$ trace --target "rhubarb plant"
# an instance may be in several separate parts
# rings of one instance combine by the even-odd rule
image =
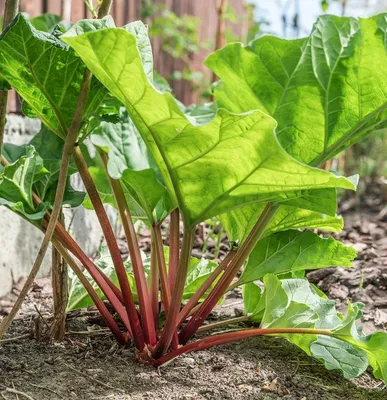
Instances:
[[[39,31],[20,14],[0,37],[0,77],[20,94],[26,116],[41,118],[43,129],[27,147],[5,146],[3,151],[0,190],[0,202],[45,232],[49,223],[62,154],[71,154],[63,204],[95,210],[106,240],[106,247],[100,260],[89,259],[62,225],[56,221],[52,241],[74,272],[68,309],[95,304],[106,324],[121,344],[135,343],[137,360],[156,366],[163,365],[181,354],[251,337],[264,335],[284,337],[321,362],[329,369],[340,369],[347,378],[359,376],[370,364],[376,377],[387,381],[387,335],[381,331],[364,337],[356,324],[361,316],[362,304],[349,304],[346,316],[339,313],[330,299],[304,277],[306,270],[336,266],[349,267],[357,252],[332,238],[325,238],[309,230],[337,232],[343,228],[343,218],[337,215],[336,189],[356,190],[357,177],[343,177],[321,168],[324,163],[362,138],[387,125],[387,92],[386,53],[387,15],[383,14],[367,19],[340,18],[326,15],[318,19],[309,37],[290,41],[266,35],[247,45],[231,44],[209,56],[206,63],[220,79],[213,87],[214,104],[186,107],[176,100],[160,79],[154,79],[152,52],[146,26],[139,22],[116,28],[112,17],[80,21],[68,30],[56,28],[51,33]],[[246,318],[253,327],[195,338],[195,334],[217,328],[219,324],[206,324],[206,318],[227,292],[242,285]],[[209,218],[217,218],[226,230],[231,246],[229,254],[219,263],[191,257],[196,226]],[[129,258],[123,261],[103,204],[116,207],[127,241]],[[141,253],[135,226],[138,219],[151,230],[151,254]],[[70,186],[70,175],[78,171],[87,193],[76,193]],[[66,140],[74,125],[74,113],[80,122],[75,144],[69,150]],[[169,248],[163,245],[161,223],[168,224]],[[77,100],[86,83],[88,90],[82,109]],[[235,323],[233,318],[222,325]]]

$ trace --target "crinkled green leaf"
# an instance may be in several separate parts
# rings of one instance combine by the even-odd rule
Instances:
[[[313,188],[340,187],[354,189],[353,184],[344,178],[338,178],[327,172],[311,168],[297,162],[286,154],[277,141],[274,133],[275,121],[260,111],[249,112],[242,115],[235,115],[220,109],[210,124],[198,126],[191,124],[170,94],[157,92],[148,80],[143,70],[141,58],[137,49],[135,37],[123,29],[107,29],[102,31],[88,33],[75,37],[61,37],[74,48],[90,69],[112,94],[125,104],[134,123],[141,134],[159,169],[171,196],[176,195],[181,212],[187,224],[192,225],[209,217],[250,202],[280,200],[295,196],[295,192]]]
[[[72,271],[70,273],[69,296],[67,306],[67,311],[84,308],[91,306],[94,304],[90,296],[76,275]],[[111,257],[106,247],[101,247],[99,257],[95,262],[96,266],[107,276],[108,276],[113,283],[119,287],[119,284]],[[101,299],[105,299],[104,295],[90,275],[86,270],[84,274],[98,294]],[[134,287],[134,280],[131,274],[128,273],[128,266],[126,262],[125,266],[127,270],[127,276],[131,287]]]
[[[76,56],[73,50],[53,35],[36,30],[24,16],[20,13],[0,37],[0,74],[18,93],[24,99],[23,110],[28,116],[39,117],[48,128],[62,138],[66,135],[67,130],[71,124],[77,102],[85,67],[80,58]],[[85,113],[85,118],[96,108],[106,93],[106,89],[94,79],[91,86]]]
[[[71,37],[75,37],[81,35],[85,33],[90,32],[101,30],[108,28],[114,28],[115,24],[114,19],[109,15],[101,19],[83,19],[72,25],[70,29],[66,32],[66,36]]]
[[[362,317],[363,304],[356,303],[354,304],[349,304],[346,318],[342,322],[334,331],[334,334],[341,339],[346,341],[363,350],[367,355],[368,360],[373,369],[375,377],[383,380],[387,382],[387,332],[376,332],[367,336],[362,336],[359,329],[356,325],[356,321]]]
[[[62,202],[63,206],[74,208],[78,207],[83,204],[86,195],[85,192],[76,190],[72,187],[70,183],[70,179],[68,177],[66,184]],[[45,193],[44,202],[52,206],[54,204],[56,191],[57,181],[52,185],[51,185]]]
[[[141,21],[134,21],[122,27],[136,37],[136,44],[141,58],[144,71],[149,81],[149,82],[153,82],[153,56],[151,43],[150,39],[148,35],[148,26],[143,24]]]
[[[309,231],[302,232],[295,230],[290,230],[273,234],[259,241],[251,253],[247,263],[238,282],[242,284],[261,279],[265,274],[282,274],[294,271],[312,269],[325,268],[331,266],[337,266],[348,267],[353,266],[351,262],[356,256],[356,249],[346,246],[332,238],[323,238]]]
[[[26,214],[34,214],[36,211],[32,197],[32,189],[34,182],[48,172],[43,165],[43,161],[36,152],[33,146],[28,146],[26,149],[26,154],[22,156],[15,162],[4,167],[0,174],[0,198],[12,203],[21,203],[23,206]]]
[[[338,232],[342,230],[344,225],[342,216],[331,216],[318,212],[287,206],[281,206],[274,216],[271,220],[265,232],[265,236],[285,230],[303,228],[318,229],[333,232]],[[229,240],[243,242],[248,235],[264,209],[265,205],[257,203],[256,204],[248,205],[221,215],[220,214],[219,218],[226,230]]]
[[[328,370],[342,370],[344,377],[348,379],[357,377],[363,373],[368,368],[368,361],[366,353],[362,350],[356,349],[350,344],[336,338],[319,335],[316,341],[313,342],[310,347],[311,354],[313,357],[322,361]]]
[[[59,173],[62,161],[62,155],[64,143],[62,139],[49,130],[43,125],[38,134],[33,137],[29,144],[33,145],[39,155],[43,160],[44,165],[48,172],[40,181],[35,184],[35,189],[40,198],[45,200],[47,192],[53,189],[53,186],[56,186],[59,177]],[[68,174],[69,176],[77,172],[75,164],[73,160],[71,160],[68,170]]]
[[[349,304],[347,315],[343,317],[335,308],[335,302],[323,296],[305,279],[289,279],[281,280],[273,275],[267,275],[264,279],[265,288],[263,295],[258,295],[254,304],[254,293],[251,289],[251,284],[245,285],[249,287],[249,310],[258,309],[261,314],[262,327],[291,328],[301,327],[311,329],[312,334],[290,334],[282,335],[302,349],[308,354],[322,361],[328,369],[340,369],[346,378],[355,378],[365,371],[369,362],[374,370],[375,377],[387,379],[387,353],[386,348],[387,334],[383,332],[377,332],[368,336],[362,336],[356,322],[362,315],[362,305],[358,303]],[[321,329],[325,330],[326,334],[321,334]],[[318,329],[314,335],[313,329]],[[262,316],[262,307],[264,311]]]
[[[120,179],[122,183],[126,188],[128,192],[147,216],[150,223],[159,222],[165,218],[175,206],[172,204],[166,189],[159,181],[155,171],[149,167],[153,163],[142,139],[129,117],[127,112],[123,107],[119,111],[119,117],[118,122],[114,123],[102,121],[97,128],[94,129],[90,137],[93,144],[108,153],[108,162],[107,167],[109,176],[115,179]]]
[[[46,13],[30,19],[29,20],[30,22],[34,28],[40,31],[51,33],[55,30],[54,29],[61,19],[60,16],[50,13]]]
[[[214,118],[216,114],[217,108],[215,103],[208,103],[199,105],[193,104],[183,109],[183,110],[186,115],[189,116],[193,117],[196,122],[200,124],[204,124],[208,123]]]
[[[281,143],[288,153],[308,164],[318,165],[377,129],[385,126],[387,122],[387,71],[385,67],[387,63],[387,13],[366,19],[342,18],[330,15],[320,17],[315,24],[310,36],[304,39],[286,40],[271,36],[264,36],[252,42],[245,47],[239,43],[230,44],[210,56],[206,61],[206,65],[214,71],[223,81],[214,88],[216,101],[222,106],[234,112],[242,112],[254,109],[262,109],[278,121],[277,134]]]

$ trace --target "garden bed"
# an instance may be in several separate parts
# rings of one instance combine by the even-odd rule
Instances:
[[[348,381],[338,372],[326,371],[323,365],[308,357],[294,346],[282,339],[258,338],[246,340],[244,344],[236,343],[181,357],[172,363],[157,370],[149,366],[134,362],[134,348],[120,348],[110,334],[91,324],[93,313],[84,313],[69,320],[68,330],[84,332],[78,335],[70,333],[63,344],[50,344],[24,338],[1,344],[0,349],[0,383],[3,387],[14,388],[29,395],[35,400],[77,399],[81,400],[104,399],[118,400],[131,399],[270,399],[282,398],[298,400],[333,399],[349,398],[363,400],[387,399],[387,393],[383,388],[383,382],[374,380],[368,372],[358,379]],[[26,318],[17,322],[9,333],[8,338],[15,338],[26,334],[29,320]],[[16,399],[15,394],[7,393],[6,399]]]
[[[387,392],[382,381],[375,380],[368,372],[360,378],[348,381],[338,372],[326,370],[323,365],[312,359],[283,339],[256,338],[212,349],[183,356],[172,363],[157,370],[134,361],[134,348],[121,348],[103,326],[98,314],[92,310],[71,312],[68,316],[67,336],[63,344],[50,344],[35,339],[45,332],[45,323],[42,319],[50,318],[51,298],[49,278],[37,281],[18,319],[6,337],[6,342],[0,344],[0,385],[26,393],[35,400],[78,399],[84,400],[99,399],[260,399],[276,398],[313,400],[318,399],[387,399]],[[360,206],[347,201],[342,203],[341,207],[346,219],[346,228],[340,235],[341,240],[356,247],[359,252],[352,269],[336,268],[313,271],[308,274],[310,279],[337,301],[344,311],[347,298],[365,303],[364,322],[366,333],[385,328],[387,312],[387,296],[386,283],[387,271],[386,248],[387,217],[384,213],[380,194],[363,199]],[[211,316],[212,321],[240,314],[243,308],[241,295],[238,289],[230,293],[223,304]],[[0,300],[0,311],[5,312],[10,308],[21,286],[21,281],[9,296]],[[149,241],[145,232],[141,243],[145,250]],[[15,394],[5,393],[7,399],[16,399]],[[202,244],[198,238],[196,252],[200,251]]]

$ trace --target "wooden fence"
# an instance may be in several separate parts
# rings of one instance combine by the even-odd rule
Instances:
[[[216,33],[218,22],[218,16],[216,8],[217,0],[155,0],[155,3],[163,4],[168,9],[173,11],[179,16],[187,14],[193,15],[199,18],[200,22],[198,29],[199,37],[201,42],[208,40],[215,42]],[[130,22],[141,18],[141,7],[144,2],[140,0],[113,0],[113,6],[111,12],[118,27]],[[173,58],[162,50],[160,40],[154,39],[152,43],[155,63],[155,69],[159,72],[161,76],[167,77],[174,71],[180,70],[183,66],[182,62]],[[32,17],[48,12],[60,15],[61,11],[61,0],[20,0],[20,11],[25,12]],[[181,80],[175,80],[172,84],[175,96],[186,105],[198,101],[198,93],[193,92],[191,84]],[[90,18],[90,14],[82,0],[71,0],[71,21],[74,22],[84,18]],[[209,78],[209,72],[203,65],[204,60],[210,52],[210,50],[194,54],[189,55],[195,70],[204,72],[205,76]],[[20,100],[13,94],[9,95],[8,112],[20,112]],[[243,16],[245,0],[230,0],[230,4],[234,9],[237,16]],[[243,23],[229,25],[236,35],[240,35],[244,28]],[[5,0],[0,0],[0,13],[3,14]]]

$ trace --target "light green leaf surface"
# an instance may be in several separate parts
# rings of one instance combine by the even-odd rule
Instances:
[[[313,342],[310,347],[311,354],[313,357],[322,361],[328,370],[342,370],[344,377],[348,379],[357,377],[367,369],[368,365],[367,353],[360,349],[356,349],[354,352],[354,346],[336,338],[319,335],[316,341]]]
[[[260,321],[262,316],[260,314],[264,309],[264,304],[261,308],[262,300],[262,294],[263,290],[256,283],[253,282],[243,285],[242,289],[242,293],[244,305],[244,313],[250,316],[253,321],[256,320]]]
[[[249,256],[248,261],[238,282],[242,284],[261,279],[265,274],[281,274],[301,270],[325,268],[331,266],[337,266],[348,267],[353,266],[351,262],[356,256],[356,249],[346,246],[332,238],[323,238],[309,231],[302,232],[295,230],[289,230],[282,232],[273,234],[259,241]]]
[[[97,128],[94,129],[90,137],[93,144],[108,154],[108,162],[107,167],[109,176],[115,179],[119,179],[125,187],[132,198],[147,216],[150,223],[156,223],[162,221],[170,212],[176,206],[172,204],[166,189],[159,181],[156,172],[149,167],[154,164],[140,135],[130,119],[126,110],[122,107],[119,111],[118,122],[114,123],[102,121]],[[104,191],[109,190],[105,186]]]
[[[275,121],[265,114],[259,111],[250,112],[243,115],[235,115],[221,109],[210,124],[198,126],[190,123],[170,94],[157,92],[148,80],[144,72],[134,36],[123,29],[107,29],[97,32],[91,32],[75,37],[61,37],[74,48],[86,64],[109,91],[125,104],[134,123],[141,134],[157,165],[172,198],[176,195],[179,206],[186,223],[190,226],[209,217],[253,201],[281,200],[296,196],[296,192],[313,188],[340,187],[354,189],[353,184],[346,179],[336,177],[326,172],[308,167],[295,161],[279,146],[274,133]]]
[[[210,260],[202,258],[200,259],[193,257],[191,257],[189,265],[188,270],[186,281],[183,294],[183,300],[189,300],[197,291],[205,281],[217,267],[218,264]],[[213,287],[216,281],[211,285],[209,291]],[[206,296],[206,294],[199,300],[202,301]]]
[[[305,228],[318,229],[330,232],[338,232],[342,230],[344,225],[342,216],[331,216],[321,213],[293,207],[285,206],[281,206],[269,223],[264,235],[267,236],[273,233],[283,231],[283,230]],[[243,242],[248,235],[264,209],[265,205],[256,203],[234,210],[219,216],[219,218],[226,230],[229,240]]]
[[[286,40],[271,36],[264,36],[252,42],[245,47],[239,43],[230,44],[210,56],[205,63],[223,80],[214,88],[216,101],[222,106],[234,112],[242,112],[253,109],[262,109],[278,121],[277,134],[281,143],[288,153],[308,164],[319,165],[336,154],[387,123],[387,71],[385,67],[387,63],[387,13],[366,19],[342,18],[330,15],[320,17],[315,24],[310,36],[304,39]]]

